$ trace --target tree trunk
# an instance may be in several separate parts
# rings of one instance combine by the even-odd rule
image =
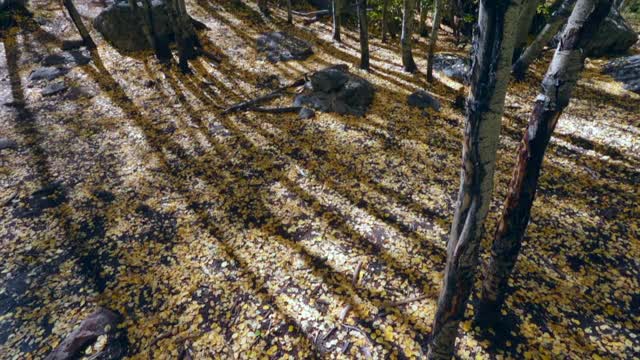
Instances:
[[[188,61],[196,56],[197,52],[195,48],[201,46],[198,39],[190,17],[187,12],[184,0],[172,0],[167,8],[172,19],[171,23],[174,29],[175,37],[177,45],[179,57],[179,66],[182,72],[186,73],[190,71],[189,68]]]
[[[462,156],[461,183],[456,204],[456,209],[447,246],[447,260],[444,273],[444,281],[439,297],[428,353],[428,359],[452,359],[459,323],[462,319],[473,284],[475,271],[477,266],[480,243],[484,230],[484,222],[489,208],[493,187],[493,180],[498,142],[505,99],[520,7],[524,0],[481,0],[479,8],[478,29],[474,33],[474,45],[471,84],[467,107]]]
[[[544,47],[556,34],[565,23],[571,12],[577,0],[565,0],[556,11],[555,10],[548,22],[536,38],[526,49],[516,62],[513,65],[512,71],[516,79],[522,80],[525,76],[531,63],[539,57]]]
[[[82,21],[81,17],[76,8],[72,0],[63,0],[63,3],[82,38],[85,45],[88,49],[95,49],[96,46],[89,33],[87,29],[84,25]]]
[[[155,52],[156,56],[160,62],[168,62],[171,58],[171,52],[168,41],[167,39],[161,39],[157,37],[153,24],[152,5],[150,0],[142,0],[144,22],[148,23],[149,30],[152,37],[153,42],[151,45]]]
[[[388,27],[388,11],[389,1],[391,0],[383,0],[382,9],[382,18],[381,22],[382,22],[381,26],[382,32],[382,42],[386,42],[387,40],[387,36],[389,32]]]
[[[427,35],[426,26],[426,19],[428,11],[428,8],[425,0],[421,0],[419,1],[420,7],[420,12],[419,21],[420,21],[418,29],[418,34],[421,36],[425,36]]]
[[[443,0],[434,0],[434,14],[432,18],[432,27],[427,50],[427,81],[432,83],[433,79],[433,61],[434,55],[436,48],[437,38],[443,11]]]
[[[367,7],[367,0],[357,0],[357,6],[359,25],[360,44],[361,50],[361,57],[360,68],[365,70],[369,70],[369,57],[368,34],[368,23],[366,7]]]
[[[415,0],[403,0],[403,7],[402,29],[401,38],[401,44],[402,62],[404,70],[408,72],[415,72],[416,68],[417,68],[412,54],[412,33],[414,12],[415,4]]]
[[[514,48],[514,52],[513,61],[515,62],[519,57],[522,53],[526,47],[528,42],[528,37],[530,28],[537,11],[537,7],[541,0],[535,0],[527,2],[526,6],[523,6],[519,19],[519,26],[518,26],[516,42]]]
[[[293,24],[292,6],[292,0],[287,0],[287,20],[288,24]]]
[[[592,37],[609,12],[612,4],[611,0],[579,0],[573,11],[542,83],[541,93],[537,96],[534,107],[530,116],[528,125],[518,151],[518,161],[513,173],[503,213],[496,231],[491,251],[491,257],[485,272],[477,315],[480,322],[495,319],[504,302],[507,283],[518,256],[530,216],[545,151],[560,115],[569,103],[574,88],[584,66],[585,55],[582,49]]]
[[[332,12],[333,28],[333,32],[332,36],[333,40],[337,42],[341,42],[341,29],[340,31],[341,23],[341,8],[342,4],[341,0],[332,0]]]

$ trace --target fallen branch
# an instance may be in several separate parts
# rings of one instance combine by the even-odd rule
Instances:
[[[351,308],[351,305],[349,304],[347,304],[341,311],[339,315],[339,321],[343,323],[347,315]]]
[[[302,78],[297,80],[290,84],[281,87],[266,95],[262,96],[249,100],[238,103],[226,109],[222,113],[222,115],[245,110],[254,107],[259,104],[278,97],[281,96],[284,91],[289,88],[298,86],[303,85],[306,81],[306,75]]]
[[[277,114],[286,113],[296,113],[298,112],[303,108],[299,106],[293,106],[291,107],[278,107],[274,108],[252,107],[245,110],[249,111],[267,113],[273,113]]]
[[[298,16],[307,17],[327,16],[331,14],[330,10],[323,10],[308,12],[302,12],[293,10],[292,13],[293,14]]]
[[[363,264],[363,260],[360,260],[355,269],[352,280],[352,284],[355,288],[357,286],[361,269]]]
[[[384,306],[386,307],[390,307],[406,305],[407,304],[418,301],[428,298],[428,295],[423,295],[419,296],[402,300],[388,303]]]

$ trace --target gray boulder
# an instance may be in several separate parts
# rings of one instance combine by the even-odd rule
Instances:
[[[305,60],[314,53],[309,43],[301,39],[295,37],[285,32],[271,32],[259,36],[257,40],[257,48],[259,52],[266,52],[267,60],[274,63],[279,61],[300,60]]]
[[[615,7],[612,7],[610,12],[605,19],[598,30],[585,47],[584,50],[589,57],[598,57],[610,54],[623,53],[633,46],[638,41],[638,35],[626,21]],[[560,31],[549,44],[552,47],[556,47],[563,31]]]
[[[420,109],[426,109],[431,108],[436,111],[440,111],[441,105],[439,101],[434,97],[426,92],[422,90],[418,90],[407,97],[407,101],[408,105],[412,107],[416,107]]]
[[[30,74],[29,79],[30,81],[47,80],[52,80],[65,74],[66,74],[67,70],[62,68],[50,67],[42,67],[35,70]]]
[[[470,61],[466,57],[450,54],[435,54],[434,56],[433,69],[440,72],[449,77],[461,83],[468,84],[468,78],[470,71]]]
[[[361,116],[365,114],[373,100],[375,90],[372,84],[366,80],[350,73],[346,65],[337,65],[326,68],[315,73],[311,76],[304,93],[297,95],[294,101],[294,106],[302,106],[325,112],[331,112]]]
[[[108,42],[117,49],[124,52],[131,52],[152,49],[143,33],[141,21],[135,15],[127,2],[122,2],[118,1],[105,9],[94,19],[93,24],[95,29],[99,31]],[[151,0],[152,9],[153,29],[157,38],[162,42],[167,42],[173,38],[173,32],[169,17],[167,12],[165,0]]]
[[[593,38],[589,43],[585,50],[588,56],[598,57],[608,54],[621,53],[626,51],[638,41],[638,35],[620,14],[616,8],[612,7],[610,12]]]
[[[603,69],[603,73],[610,75],[617,81],[622,82],[625,89],[638,93],[640,93],[640,55],[631,56],[615,59],[609,62]]]

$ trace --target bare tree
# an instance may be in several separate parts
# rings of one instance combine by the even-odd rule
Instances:
[[[404,70],[408,72],[413,72],[417,69],[412,52],[412,33],[415,4],[415,0],[403,0],[403,13],[402,22],[401,45],[402,62]]]
[[[367,0],[357,0],[357,9],[359,24],[359,29],[361,52],[361,57],[360,68],[365,70],[369,70],[370,63],[369,56],[368,35],[368,31],[367,4]]]
[[[341,25],[341,12],[342,0],[332,0],[332,10],[333,30],[332,37],[335,42],[341,42],[341,33],[340,29]]]
[[[428,359],[452,359],[459,323],[462,319],[473,284],[475,271],[477,266],[480,242],[484,232],[484,222],[488,211],[493,189],[493,180],[498,143],[505,98],[510,72],[510,68],[520,7],[524,0],[481,0],[479,6],[478,29],[474,33],[474,45],[470,94],[467,100],[467,112],[464,133],[460,187],[453,220],[447,247],[447,260],[444,272],[444,281],[439,297],[428,353]]]
[[[566,22],[571,13],[576,1],[577,0],[564,0],[556,11],[553,12],[547,23],[535,39],[520,56],[513,66],[512,70],[515,78],[520,80],[524,78],[531,63],[539,57],[543,49],[553,37],[557,34],[560,29]]]
[[[432,18],[432,28],[429,40],[427,51],[427,81],[432,83],[433,77],[433,63],[434,55],[436,48],[438,33],[443,12],[444,8],[443,0],[434,0],[434,14]]]
[[[96,44],[92,39],[87,29],[82,21],[81,17],[76,8],[72,0],[63,0],[63,3],[69,14],[76,27],[82,38],[85,45],[88,49],[96,49]]]
[[[529,219],[545,152],[551,136],[559,118],[571,99],[572,93],[584,67],[585,53],[583,49],[587,43],[594,35],[609,12],[612,4],[612,0],[579,0],[576,5],[561,36],[559,44],[542,83],[541,90],[536,99],[528,124],[518,151],[518,160],[513,173],[503,213],[496,231],[491,251],[491,258],[485,271],[478,311],[478,319],[482,321],[495,318],[504,302],[507,282],[516,262]]]

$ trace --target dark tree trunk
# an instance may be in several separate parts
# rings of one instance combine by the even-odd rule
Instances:
[[[369,70],[369,57],[368,34],[368,23],[366,7],[367,7],[367,0],[357,0],[358,2],[357,10],[358,14],[361,55],[360,68],[365,70]]]
[[[427,53],[427,81],[432,83],[433,77],[433,61],[434,55],[436,48],[437,38],[443,11],[443,0],[434,0],[434,13],[432,19],[432,28],[431,33],[428,44]]]
[[[507,87],[519,12],[523,0],[480,0],[478,28],[474,35],[474,44],[471,85],[467,106],[462,155],[461,183],[447,247],[447,260],[444,273],[444,280],[439,297],[428,353],[428,359],[452,359],[459,323],[462,319],[473,284],[475,271],[477,266],[480,243],[484,230],[484,223],[489,207],[492,194],[496,155]]]
[[[95,49],[96,45],[92,39],[87,29],[83,23],[81,17],[76,8],[72,0],[63,0],[63,3],[69,14],[76,27],[82,38],[85,45],[88,49]]]
[[[292,6],[292,0],[287,0],[287,20],[288,24],[293,24]]]
[[[412,52],[412,33],[414,12],[415,4],[415,0],[403,0],[403,7],[402,29],[401,38],[401,50],[403,67],[405,71],[413,73],[417,69]]]
[[[387,36],[389,32],[388,25],[388,11],[389,1],[391,0],[383,0],[382,9],[382,18],[381,22],[382,38],[382,42],[386,42],[387,40]]]
[[[417,32],[418,31],[419,36],[425,36],[427,35],[426,24],[426,19],[428,11],[428,7],[427,6],[426,1],[423,0],[419,1],[420,9],[420,11],[419,21],[420,21]]]
[[[156,35],[155,30],[153,26],[153,20],[151,0],[142,0],[144,22],[148,23],[148,28],[152,38],[153,43],[150,44],[153,48],[155,52],[156,56],[160,62],[168,62],[171,58],[171,52],[168,41],[167,39],[159,39]]]
[[[519,19],[519,24],[517,32],[516,42],[514,46],[514,52],[513,61],[515,62],[519,57],[527,46],[529,33],[532,23],[537,11],[537,7],[541,0],[535,0],[533,1],[529,1],[526,6],[523,6]]]
[[[341,42],[341,29],[340,31],[341,23],[341,14],[342,0],[332,0],[332,10],[333,30],[332,37],[335,42]]]
[[[582,49],[592,37],[610,10],[612,0],[579,0],[561,36],[561,40],[542,82],[542,89],[536,100],[528,125],[518,151],[518,161],[514,170],[503,212],[496,231],[491,251],[491,258],[485,271],[478,312],[479,322],[495,319],[504,302],[508,279],[516,262],[530,217],[531,207],[534,200],[538,181],[545,151],[560,115],[569,103],[572,93],[583,69],[585,57]]]
[[[570,15],[577,0],[564,0],[560,6],[551,16],[547,23],[535,39],[526,49],[513,65],[512,71],[516,79],[522,80],[525,76],[531,63],[539,57],[544,47],[558,32],[562,26],[566,23],[567,19]]]
[[[183,0],[172,0],[168,7],[169,12],[171,16],[178,50],[179,60],[179,66],[182,72],[186,73],[190,71],[189,68],[188,61],[196,56],[198,52],[196,48],[201,46],[194,28],[191,17],[187,14],[186,6]]]

